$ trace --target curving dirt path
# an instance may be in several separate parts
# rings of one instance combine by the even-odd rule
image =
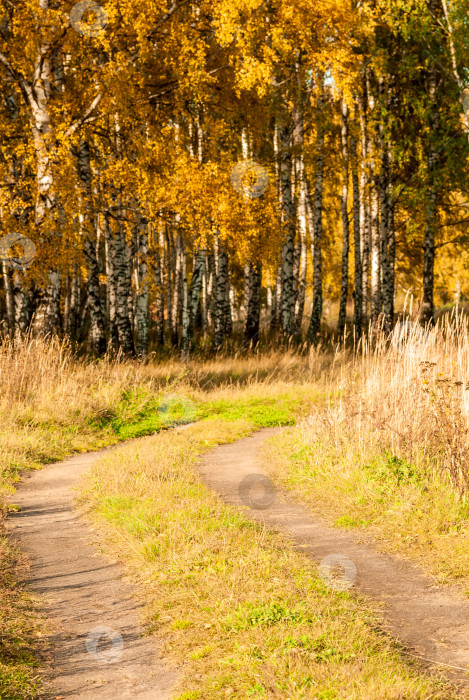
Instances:
[[[267,438],[279,429],[267,429],[232,444],[221,446],[205,457],[199,468],[205,482],[231,504],[244,507],[248,516],[290,536],[296,545],[318,564],[326,557],[337,554],[336,561],[343,557],[351,561],[345,563],[346,581],[352,582],[355,589],[384,605],[384,611],[390,632],[406,646],[409,652],[423,660],[424,665],[441,664],[441,668],[460,688],[460,697],[469,697],[469,678],[464,670],[469,667],[469,601],[456,589],[448,586],[440,587],[418,567],[405,560],[380,553],[370,545],[360,544],[354,535],[327,526],[286,494],[275,488],[270,480],[263,479],[259,449]],[[323,573],[327,580],[327,567]]]
[[[6,521],[7,531],[31,559],[30,587],[45,600],[44,612],[49,616],[53,633],[50,639],[52,647],[52,697],[83,700],[139,698],[151,700],[167,700],[177,680],[177,673],[158,660],[158,648],[154,640],[142,635],[139,625],[139,606],[130,584],[124,580],[122,568],[100,554],[97,547],[92,545],[92,531],[73,508],[75,488],[81,477],[106,451],[101,451],[78,456],[45,467],[39,471],[27,473],[12,500],[21,507],[21,511],[10,515]]]
[[[178,678],[178,671],[168,668],[158,656],[158,644],[139,630],[139,606],[130,584],[124,580],[122,568],[101,555],[92,541],[92,530],[73,508],[76,486],[82,476],[105,451],[76,456],[27,474],[13,500],[22,510],[7,517],[7,530],[32,560],[30,586],[46,600],[45,609],[54,629],[52,639],[52,697],[81,699],[134,698],[165,700],[170,698]],[[244,508],[249,517],[285,533],[316,563],[333,554],[347,559],[346,567],[355,588],[383,605],[390,632],[427,665],[438,664],[460,688],[460,697],[469,697],[469,679],[464,670],[469,664],[469,603],[456,588],[435,586],[433,580],[408,561],[379,553],[371,545],[359,543],[354,535],[327,526],[286,494],[273,486],[262,470],[259,450],[265,440],[280,429],[266,429],[235,443],[217,448],[205,457],[199,467],[202,479],[229,503]],[[114,635],[103,647],[98,641],[106,631]]]

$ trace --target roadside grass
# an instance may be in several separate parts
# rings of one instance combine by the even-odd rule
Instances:
[[[214,415],[246,415],[256,425],[285,425],[294,423],[295,416],[305,412],[317,395],[314,378],[327,361],[323,356],[310,371],[310,359],[288,354],[272,353],[261,356],[241,356],[235,359],[201,360],[186,364],[172,360],[164,364],[106,359],[92,362],[76,359],[66,342],[33,340],[19,347],[6,342],[0,345],[0,564],[0,601],[0,698],[10,698],[6,688],[13,688],[15,700],[38,697],[40,682],[36,669],[43,643],[36,633],[42,626],[41,617],[33,599],[19,582],[24,563],[7,543],[3,534],[3,520],[7,512],[6,495],[12,495],[22,471],[63,459],[76,452],[84,452],[132,438],[157,432],[185,419],[187,404],[195,406],[197,420]],[[160,410],[169,400],[167,410]],[[34,649],[39,653],[35,660]]]
[[[207,419],[182,431],[163,432],[132,445],[123,445],[96,463],[85,482],[79,501],[99,536],[104,551],[123,562],[132,578],[138,583],[145,602],[147,631],[163,640],[162,653],[180,667],[183,677],[176,695],[177,700],[233,698],[301,698],[334,699],[458,698],[445,682],[424,674],[381,629],[379,611],[354,594],[330,591],[318,576],[316,567],[285,538],[247,519],[242,512],[228,505],[202,484],[195,465],[203,453],[216,445],[231,442],[253,432],[255,425],[247,419]]]
[[[419,329],[412,330],[404,345],[396,349],[378,341],[363,347],[358,356],[335,363],[335,375],[330,375],[330,398],[296,426],[271,440],[264,453],[265,468],[275,480],[332,525],[370,535],[381,550],[400,554],[418,563],[434,577],[436,583],[454,583],[469,595],[469,339],[466,323],[453,315],[424,335]]]
[[[28,571],[28,564],[18,551],[8,544],[5,538],[0,538],[0,590],[1,594],[0,615],[0,698],[10,700],[14,698],[28,699],[37,697],[43,687],[42,675],[46,661],[46,649],[47,629],[46,622],[37,611],[36,603],[26,590],[24,584]]]

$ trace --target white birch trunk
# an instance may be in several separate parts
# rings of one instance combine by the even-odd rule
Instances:
[[[322,100],[317,101],[319,106],[318,123],[318,134],[316,150],[316,177],[314,193],[312,235],[313,233],[313,303],[311,317],[308,332],[308,340],[314,343],[320,331],[322,315],[323,303],[322,276],[322,257],[321,250],[322,228],[323,192],[324,170],[324,145],[325,141],[324,128],[321,122],[321,111]],[[307,196],[310,200],[309,188],[307,183]]]
[[[78,170],[83,192],[83,204],[80,216],[80,223],[82,235],[84,255],[87,268],[87,281],[88,307],[90,315],[90,324],[88,340],[88,350],[92,353],[99,355],[104,354],[106,350],[105,319],[101,299],[99,277],[99,267],[97,249],[98,228],[99,224],[98,215],[92,213],[92,173],[90,159],[90,148],[87,141],[81,140],[78,150]]]
[[[285,233],[282,252],[281,289],[280,312],[280,325],[283,335],[287,337],[291,335],[293,328],[295,298],[293,281],[295,229],[295,208],[292,190],[292,131],[289,123],[283,123],[278,127],[279,141],[279,173],[281,194],[282,220]]]
[[[162,228],[159,232],[158,246],[155,252],[154,272],[155,292],[155,312],[156,334],[156,341],[159,346],[164,346],[164,341],[165,330],[164,321],[164,290],[163,267],[162,263],[164,254],[164,234]]]
[[[116,319],[117,315],[116,310],[116,288],[114,267],[113,252],[112,234],[108,212],[103,213],[105,248],[106,291],[107,297],[106,301],[108,317],[109,339],[109,347],[114,351],[118,351],[118,335]]]
[[[30,120],[36,159],[36,178],[37,192],[35,210],[35,223],[41,234],[43,246],[55,227],[53,214],[57,206],[57,202],[54,184],[53,166],[55,153],[50,110],[51,84],[50,46],[47,40],[41,37],[38,45],[32,81],[21,80],[23,91],[26,96],[30,110]],[[56,332],[59,318],[60,276],[56,267],[48,270],[46,285],[40,293],[33,321],[33,329],[36,334],[47,335]],[[40,0],[39,6],[44,15],[50,10],[49,0]]]
[[[81,293],[79,275],[75,264],[69,283],[69,288],[67,291],[68,305],[65,321],[65,326],[66,332],[70,338],[77,341],[78,332],[80,324],[80,301]]]
[[[148,239],[148,224],[144,217],[140,216],[137,231],[137,253],[134,276],[135,282],[135,312],[134,317],[136,341],[136,349],[138,357],[146,357],[148,353],[149,339],[149,292],[148,259],[149,246]]]
[[[341,134],[342,159],[343,163],[343,180],[341,202],[342,234],[343,239],[342,252],[342,263],[341,290],[339,310],[338,327],[339,335],[343,335],[346,323],[346,318],[348,291],[349,265],[348,259],[349,255],[349,228],[348,205],[349,181],[349,149],[348,106],[344,99],[342,99],[341,108],[342,115]]]
[[[245,305],[246,309],[244,335],[244,345],[253,347],[257,345],[259,341],[260,321],[260,297],[262,277],[262,266],[260,262],[257,263],[250,263],[245,266]]]
[[[362,284],[363,280],[362,275],[361,245],[360,228],[360,193],[357,154],[357,145],[355,137],[352,130],[350,142],[352,167],[353,207],[354,237],[354,327],[356,336],[360,336],[362,328],[362,310],[363,306],[362,293]]]
[[[187,360],[189,353],[189,319],[188,300],[187,277],[187,259],[185,245],[182,251],[181,272],[182,280],[181,303],[181,342],[180,355],[182,360]]]
[[[115,325],[118,345],[118,349],[125,355],[135,355],[135,349],[131,324],[129,316],[129,289],[131,281],[130,278],[128,247],[124,230],[119,221],[114,232],[109,238],[108,243],[108,254],[112,261],[112,265],[115,300]]]
[[[282,266],[280,261],[277,267],[276,280],[273,292],[273,296],[272,300],[270,322],[270,329],[271,333],[277,333],[280,327],[280,304],[281,300],[282,274]]]
[[[2,262],[3,280],[4,284],[5,298],[6,310],[7,326],[9,335],[13,336],[15,329],[14,306],[14,300],[12,288],[12,281],[11,281],[9,269],[5,262]]]
[[[14,309],[15,342],[20,342],[24,337],[30,327],[31,315],[31,308],[30,297],[24,286],[23,272],[15,271],[13,275],[13,287]]]
[[[231,316],[231,311],[229,303],[229,287],[228,264],[228,257],[223,245],[219,239],[219,235],[217,232],[214,237],[215,267],[214,302],[214,349],[220,349],[227,334],[230,324],[230,319],[227,319],[227,313]]]
[[[181,319],[182,289],[182,261],[181,250],[182,242],[181,233],[177,230],[175,241],[171,231],[170,239],[171,243],[171,257],[173,273],[172,277],[173,279],[171,310],[171,328],[172,344],[177,345],[179,341],[179,336],[178,332]],[[178,226],[178,219],[175,226]]]
[[[461,77],[460,70],[457,64],[457,60],[453,26],[448,8],[447,0],[441,0],[447,27],[448,40],[449,44],[452,66],[454,76],[459,89],[459,94],[462,111],[462,121],[463,127],[469,142],[469,87]]]
[[[299,194],[297,211],[298,243],[299,253],[297,279],[297,289],[295,306],[294,325],[294,334],[300,336],[301,332],[304,312],[306,289],[307,263],[307,247],[306,243],[308,230],[307,219],[306,190],[303,152],[298,156],[297,173]]]
[[[221,247],[220,251],[221,255],[220,262],[224,267],[224,274],[223,279],[227,279],[224,283],[224,313],[223,317],[224,331],[224,338],[230,338],[233,331],[233,325],[232,302],[231,291],[232,287],[230,277],[229,258],[228,253],[224,247]]]
[[[423,277],[423,293],[420,314],[421,321],[425,323],[432,322],[434,317],[434,275],[435,253],[435,241],[437,226],[437,200],[436,177],[439,158],[439,152],[434,144],[430,140],[427,157],[427,190],[425,220]],[[432,63],[429,70],[428,82],[429,94],[431,103],[430,108],[430,139],[435,138],[439,129],[439,121],[437,99],[437,81],[436,66]],[[436,5],[435,0],[430,0],[431,9]]]
[[[381,311],[381,291],[380,287],[381,251],[381,244],[379,218],[379,195],[377,178],[373,178],[373,182],[371,196],[371,240],[370,263],[370,282],[371,304],[371,324],[377,324]]]
[[[205,252],[204,259],[204,270],[202,288],[202,326],[203,334],[206,335],[209,331],[209,257],[207,252]]]
[[[368,284],[369,262],[370,238],[370,219],[369,196],[370,177],[369,168],[369,145],[366,83],[364,80],[363,91],[359,96],[359,110],[361,145],[360,180],[360,237],[362,280],[362,320],[366,319],[368,311]]]

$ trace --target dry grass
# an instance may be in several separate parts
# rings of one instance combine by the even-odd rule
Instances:
[[[37,610],[35,601],[27,591],[24,584],[29,572],[28,563],[23,556],[0,536],[0,593],[1,597],[0,612],[0,698],[28,699],[38,697],[43,684],[42,680],[47,652],[47,629],[46,622]]]
[[[347,528],[359,528],[373,534],[385,551],[397,551],[419,562],[440,581],[457,581],[469,591],[469,505],[469,425],[468,421],[469,339],[467,321],[455,315],[443,318],[437,326],[425,333],[413,326],[400,337],[397,332],[390,345],[383,336],[370,334],[353,357],[338,351],[329,383],[332,398],[314,409],[299,427],[278,438],[270,448],[268,461],[282,483],[293,490],[316,511],[326,515],[331,523]]]

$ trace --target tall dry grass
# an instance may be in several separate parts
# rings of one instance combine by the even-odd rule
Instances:
[[[7,416],[14,418],[33,414],[38,421],[42,416],[48,419],[62,418],[72,411],[80,409],[88,413],[96,409],[102,410],[103,404],[112,403],[119,391],[144,382],[157,389],[176,382],[185,382],[201,390],[226,385],[243,384],[255,381],[300,380],[309,367],[308,360],[292,352],[271,352],[261,355],[251,354],[184,362],[174,359],[159,363],[151,355],[145,362],[107,356],[98,360],[77,359],[67,340],[53,340],[31,339],[22,344],[14,343],[8,340],[0,341],[0,412],[3,418]],[[326,360],[315,358],[313,369],[317,375],[323,370]]]
[[[455,489],[465,498],[469,493],[469,327],[466,317],[456,312],[438,320],[434,326],[423,329],[419,324],[408,321],[398,324],[390,336],[372,329],[358,342],[354,352],[350,353],[345,347],[338,347],[329,377],[330,399],[326,405],[317,406],[303,426],[309,441],[326,437],[338,448],[352,447],[365,459],[376,446],[413,463],[427,471],[437,471],[448,476]]]

